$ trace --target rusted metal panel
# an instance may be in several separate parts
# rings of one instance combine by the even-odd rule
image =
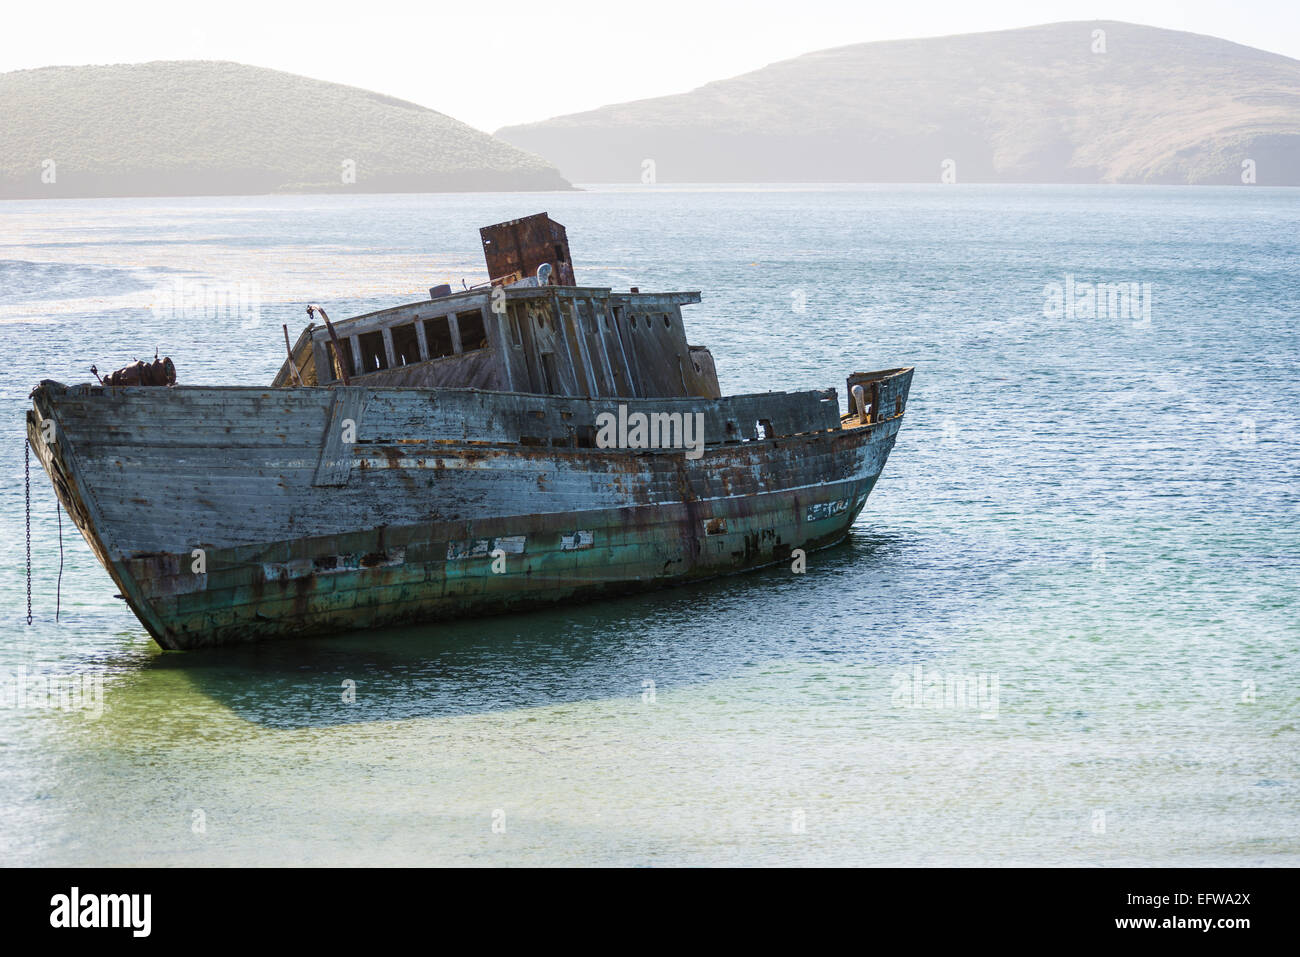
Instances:
[[[484,227],[479,231],[490,278],[494,280],[512,277],[534,277],[542,264],[549,264],[553,271],[553,284],[565,286],[576,286],[565,228],[542,213]]]
[[[116,386],[152,386],[157,387],[174,385],[176,381],[176,370],[170,357],[164,357],[150,362],[136,361],[103,377],[100,384]],[[97,369],[92,366],[91,371],[98,377]]]

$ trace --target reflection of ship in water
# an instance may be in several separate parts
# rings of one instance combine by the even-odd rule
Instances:
[[[821,552],[814,577],[793,576],[784,568],[763,569],[745,578],[723,578],[661,593],[634,595],[605,602],[538,609],[526,615],[504,615],[442,625],[408,626],[280,642],[233,645],[199,655],[155,655],[146,670],[179,673],[197,690],[251,724],[284,729],[451,717],[608,699],[642,700],[650,681],[658,695],[744,675],[747,669],[793,659],[898,665],[927,635],[892,620],[877,632],[866,617],[849,608],[842,624],[819,619],[819,629],[788,615],[798,598],[841,606],[843,592],[869,572],[883,596],[895,583],[875,571],[899,543],[856,535],[846,545]],[[744,635],[745,621],[785,623],[765,624]]]

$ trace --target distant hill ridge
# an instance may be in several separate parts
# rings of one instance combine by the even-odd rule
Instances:
[[[255,194],[281,191],[370,192],[567,189],[569,185],[550,163],[431,109],[377,93],[263,68],[218,61],[159,61],[141,64],[47,68],[0,73],[0,198]]]
[[[1300,61],[1215,38],[1113,21],[1086,21],[936,38],[866,43],[815,52],[677,95],[630,102],[499,130],[499,138],[550,159],[573,182],[638,181],[648,158],[659,182],[939,182],[945,168],[960,182],[1241,184],[1245,172],[1260,184],[1300,185]]]

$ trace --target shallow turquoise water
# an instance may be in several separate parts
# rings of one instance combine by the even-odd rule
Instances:
[[[572,194],[140,200],[0,204],[0,438],[0,672],[104,676],[103,715],[0,708],[0,845],[15,864],[383,863],[580,864],[1300,864],[1300,629],[1296,593],[1300,567],[1299,190],[889,186],[742,189],[614,188]],[[717,583],[533,615],[200,654],[164,654],[150,641],[66,519],[60,622],[53,622],[59,554],[53,494],[39,469],[32,483],[35,626],[24,625],[22,413],[29,389],[43,377],[72,383],[162,349],[185,382],[265,384],[279,365],[282,321],[296,331],[311,300],[340,316],[421,297],[432,283],[482,278],[476,227],[542,209],[567,225],[582,283],[704,291],[704,303],[686,310],[691,340],[712,346],[726,392],[838,386],[848,371],[916,365],[907,419],[886,472],[846,545],[812,556],[807,576],[769,570]],[[1151,283],[1151,320],[1044,316],[1046,286],[1078,281]],[[257,288],[261,317],[173,318],[150,309],[175,279],[207,289]],[[917,665],[923,678],[968,679],[997,698],[929,702],[909,691]]]

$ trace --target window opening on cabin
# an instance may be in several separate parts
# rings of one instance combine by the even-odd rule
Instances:
[[[519,314],[517,309],[512,309],[509,313],[509,326],[512,345],[515,347],[522,347],[522,333]]]
[[[487,348],[488,343],[481,311],[457,314],[457,320],[461,339],[462,351],[467,352]]]
[[[448,319],[446,316],[438,316],[424,320],[425,335],[429,358],[432,359],[452,355],[454,351]]]
[[[343,367],[340,362],[332,341],[328,341],[324,343],[333,380],[341,380]],[[346,369],[349,375],[357,375],[358,371],[354,367],[349,349],[346,353]]]
[[[388,365],[386,353],[384,346],[382,330],[358,335],[363,367],[362,374],[387,369]]]
[[[407,365],[416,363],[420,361],[418,342],[415,324],[394,326],[391,331],[394,355],[398,365]]]
[[[554,354],[549,352],[543,352],[541,356],[541,368],[545,393],[552,395],[558,394],[559,375]]]

